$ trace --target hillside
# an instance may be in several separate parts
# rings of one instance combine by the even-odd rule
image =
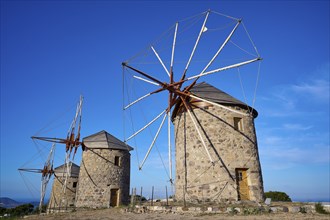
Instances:
[[[16,201],[7,197],[0,197],[0,207],[7,208],[13,208],[22,204],[22,203]]]

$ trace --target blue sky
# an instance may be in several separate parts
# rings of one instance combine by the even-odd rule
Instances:
[[[37,134],[64,137],[74,112],[74,106],[80,94],[84,94],[83,120],[82,137],[104,130],[121,139],[125,136],[123,125],[122,67],[121,63],[134,55],[163,33],[177,21],[210,9],[235,17],[242,18],[259,52],[263,58],[255,104],[260,116],[255,120],[264,182],[265,191],[274,190],[287,192],[293,200],[330,200],[329,183],[329,8],[329,1],[163,1],[159,2],[145,1],[1,1],[1,130],[0,195],[18,199],[32,197],[17,169],[23,166],[34,166],[41,162],[32,160],[35,164],[26,163],[41,149],[45,152],[49,149],[49,145],[35,146],[30,137]],[[132,152],[132,164],[131,187],[144,187],[145,193],[154,185],[160,193],[168,183],[156,150],[154,150],[142,172],[138,171],[135,152]],[[240,87],[228,85],[227,81],[222,81],[219,88],[239,98]],[[62,146],[57,145],[56,164],[61,164],[64,153]],[[32,177],[28,176],[33,185],[39,188],[40,176]],[[165,144],[157,144],[160,153],[165,155],[167,150]],[[80,150],[75,161],[80,164]],[[246,85],[247,89],[253,92],[253,86]],[[56,127],[47,132],[49,126]]]

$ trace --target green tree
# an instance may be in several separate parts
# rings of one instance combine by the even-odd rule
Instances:
[[[291,198],[284,192],[272,191],[268,191],[270,192],[265,192],[265,194],[264,194],[266,198],[271,198],[273,202],[274,201],[277,201],[292,202]]]

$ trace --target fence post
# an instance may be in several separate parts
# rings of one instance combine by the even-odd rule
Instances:
[[[133,187],[131,191],[130,205],[133,206]]]
[[[141,205],[142,197],[142,193],[143,187],[141,185],[140,198],[139,204]]]
[[[168,207],[168,196],[167,185],[166,188],[166,204]]]
[[[185,187],[183,185],[183,197],[184,207],[186,207],[186,203],[185,192]]]
[[[153,206],[153,202],[154,190],[154,186],[152,186],[152,193],[151,202],[151,206]]]

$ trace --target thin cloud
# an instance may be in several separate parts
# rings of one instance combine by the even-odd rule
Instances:
[[[290,90],[291,90],[297,94],[306,97],[308,97],[313,100],[318,101],[323,101],[328,102],[329,100],[329,81],[318,79],[319,80],[314,80],[309,83],[301,83],[297,85],[292,85]]]
[[[267,167],[267,169],[286,169],[303,165],[312,164],[329,163],[330,159],[329,154],[330,152],[329,143],[314,144],[320,142],[324,138],[323,134],[317,137],[318,141],[313,140],[307,135],[305,139],[302,139],[301,136],[295,136],[295,135],[287,137],[275,136],[267,136],[265,137],[260,136],[259,141],[259,145],[264,147],[259,147],[260,156],[264,162],[263,165]]]
[[[292,130],[305,131],[310,129],[314,127],[312,126],[306,126],[299,124],[291,124],[287,123],[289,124],[284,124],[283,127],[285,129]]]

